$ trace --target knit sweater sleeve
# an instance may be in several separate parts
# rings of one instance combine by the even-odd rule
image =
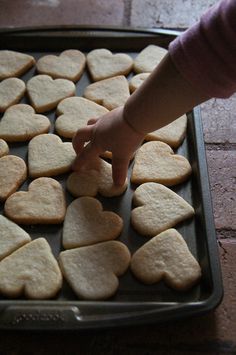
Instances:
[[[185,79],[201,91],[211,97],[217,97],[226,98],[232,95],[236,90],[236,0],[222,0],[211,8],[201,17],[200,21],[186,31],[169,44],[169,53],[174,64]]]

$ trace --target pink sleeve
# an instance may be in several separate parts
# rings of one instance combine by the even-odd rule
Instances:
[[[186,31],[172,42],[170,43],[169,52],[173,62],[184,78],[210,97],[218,97],[225,98],[231,96],[236,90],[236,0],[223,0],[212,7],[202,16],[199,22]]]

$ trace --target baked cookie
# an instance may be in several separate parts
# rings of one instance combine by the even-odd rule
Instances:
[[[9,197],[5,203],[4,210],[6,216],[15,222],[21,224],[58,224],[64,221],[66,210],[66,204],[64,192],[60,183],[52,178],[42,177],[32,181],[29,186],[27,191],[20,191],[13,194]]]
[[[28,95],[31,103],[37,113],[42,113],[50,110],[55,108],[60,101],[64,99],[75,95],[76,88],[73,82],[66,79],[54,79],[47,75],[38,75],[33,77],[27,82],[26,86]]]
[[[101,300],[106,299],[115,294],[119,285],[118,277],[125,273],[130,263],[130,253],[127,247],[122,243],[118,241],[108,241],[89,246],[87,246],[61,252],[59,256],[59,262],[63,275],[79,298],[91,300]]]
[[[128,55],[124,53],[118,53],[114,54],[110,51],[106,49],[100,48],[102,49],[95,49],[88,53],[87,58],[87,65],[92,78],[95,81],[97,81],[112,77],[119,75],[125,75],[129,74],[133,67],[133,59]]]
[[[28,70],[35,64],[35,60],[32,56],[14,51],[6,50],[0,50],[0,80],[2,80],[11,77],[18,77],[25,73]]]
[[[62,78],[70,80],[74,82],[78,81],[82,75],[86,64],[86,57],[81,51],[73,49],[69,49],[71,50],[66,50],[62,52],[59,56],[53,55],[47,55],[42,57],[37,61],[36,65],[37,73],[50,75],[54,79],[58,78]]]
[[[173,149],[165,143],[157,141],[154,141],[143,144],[138,150],[135,155],[134,164],[131,177],[131,182],[136,184],[140,184],[146,182],[156,182],[161,183],[167,186],[171,186],[176,185],[183,182],[187,180],[191,174],[192,171],[191,166],[186,158],[180,155],[174,154]]]
[[[27,168],[25,163],[24,160],[17,156],[11,155],[7,155],[0,158],[0,201],[4,201],[5,200],[13,193],[17,190],[22,183],[26,180],[27,174]]]
[[[58,292],[62,285],[62,277],[60,269],[57,262],[52,253],[48,242],[43,238],[40,238],[28,243],[5,258],[0,263],[0,293],[1,293],[8,297],[17,297],[23,295],[30,299],[46,299],[54,297]]]
[[[123,226],[123,219],[115,213],[110,211],[103,211],[103,206],[96,198],[85,196],[87,197],[81,197],[76,199],[68,206],[63,227],[63,247],[66,249],[89,245],[117,238],[121,233]]]
[[[9,148],[7,143],[2,139],[0,139],[0,158],[8,154],[9,152]]]
[[[109,110],[115,109],[117,107],[124,105],[126,101],[130,96],[128,80],[124,76],[116,76],[111,78],[105,79],[88,85],[84,92],[84,97],[106,107]]]
[[[180,291],[185,291],[189,289],[198,282],[201,276],[201,269],[197,261],[191,253],[183,237],[174,229],[169,229],[154,237],[134,253],[131,260],[131,269],[134,275],[142,282],[146,284],[151,284],[156,283],[162,280],[170,287]]]
[[[177,148],[180,146],[184,139],[186,135],[187,123],[187,117],[186,115],[182,115],[182,116],[175,120],[169,124],[161,128],[146,135],[145,140],[150,141],[156,140],[159,141],[166,143],[173,148]]]
[[[136,231],[145,236],[154,236],[165,230],[173,227],[179,223],[193,216],[194,215],[194,211],[193,207],[177,194],[168,188],[161,184],[151,182],[140,185],[135,191],[133,197],[133,202],[136,207],[131,212],[131,222]]]
[[[17,249],[30,241],[31,241],[31,239],[28,233],[27,233],[21,228],[16,224],[5,217],[1,215],[0,216],[0,260],[7,256]]]
[[[129,84],[129,88],[131,93],[132,93],[139,88],[142,84],[148,77],[151,74],[149,73],[139,73],[141,74],[137,74],[130,79]]]
[[[137,73],[152,72],[155,67],[157,66],[167,53],[167,50],[161,47],[154,45],[149,45],[143,49],[137,56],[134,60],[134,71]]]
[[[4,139],[9,142],[14,142],[27,141],[35,136],[49,131],[50,127],[50,122],[48,118],[44,115],[36,114],[34,110],[30,105],[24,104],[17,104],[8,108],[4,114],[0,123],[0,137]]]
[[[8,107],[15,104],[19,102],[20,100],[24,95],[26,88],[25,83],[21,79],[15,78],[10,78],[3,80],[0,84],[0,112],[4,112]]]
[[[59,116],[55,123],[55,128],[59,135],[68,138],[72,138],[79,128],[86,126],[89,119],[93,118],[97,118],[109,112],[106,108],[82,97],[70,97],[60,102],[57,108],[57,113]]]
[[[43,134],[35,137],[30,141],[28,148],[28,163],[29,175],[34,178],[44,176],[53,176],[65,173],[71,170],[71,165],[76,156],[76,154],[74,150],[71,142],[67,142],[63,143],[59,136],[52,134]]]
[[[96,196],[98,193],[105,197],[112,197],[121,195],[125,191],[127,187],[127,180],[123,186],[118,186],[114,185],[112,177],[112,169],[111,165],[99,157],[97,160],[89,161],[85,168],[78,172],[74,172],[67,178],[66,186],[68,190],[74,197],[85,196]]]

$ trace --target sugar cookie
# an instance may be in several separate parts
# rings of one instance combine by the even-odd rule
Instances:
[[[20,185],[26,180],[27,174],[27,168],[25,163],[24,160],[17,156],[11,155],[7,155],[0,158],[0,201],[4,201],[6,199],[19,188]]]
[[[106,79],[88,85],[84,92],[84,97],[106,107],[109,110],[115,109],[117,107],[124,105],[126,101],[130,95],[128,82],[125,76],[118,76]]]
[[[33,77],[27,82],[26,86],[28,95],[31,103],[37,113],[42,113],[50,110],[55,108],[60,101],[64,99],[75,95],[76,88],[73,82],[66,79],[53,79],[47,75],[38,75]]]
[[[186,158],[180,155],[174,154],[173,149],[165,143],[157,141],[153,141],[144,144],[139,148],[135,155],[134,164],[131,177],[131,182],[136,184],[140,184],[146,182],[156,182],[161,183],[167,186],[172,186],[183,182],[187,180],[191,174],[192,171],[191,166]]]
[[[136,207],[131,212],[131,222],[134,228],[141,234],[147,236],[154,236],[163,231],[172,227],[194,215],[194,210],[192,206],[185,201],[182,197],[163,185],[156,183],[146,183],[139,186],[135,191],[133,197],[133,202]]]
[[[100,48],[102,49],[96,49],[89,52],[87,56],[87,65],[92,78],[95,81],[97,81],[112,77],[119,75],[125,75],[129,74],[132,69],[133,65],[133,59],[128,55],[124,53],[118,53],[114,54],[110,51],[106,49]]]
[[[74,150],[71,142],[67,142],[63,143],[61,139],[57,135],[51,134],[43,134],[35,137],[30,141],[28,148],[28,161],[29,175],[32,177],[53,176],[65,173],[71,170],[71,165],[76,156],[76,154]]]
[[[68,138],[72,138],[79,128],[86,126],[89,119],[93,118],[97,118],[109,112],[105,107],[99,105],[94,102],[84,98],[80,97],[70,97],[60,102],[57,108],[57,113],[59,116],[55,123],[55,128],[59,135]]]
[[[134,60],[134,71],[137,73],[152,72],[155,67],[157,66],[167,53],[167,50],[159,46],[153,45],[149,45],[143,49],[137,56]]]
[[[14,51],[6,50],[0,50],[0,80],[16,76],[20,76],[26,72],[28,70],[35,64],[35,60],[32,56]]]
[[[49,245],[44,238],[39,238],[26,244],[1,261],[0,264],[0,292],[8,297],[17,297],[23,295],[30,299],[46,299],[54,297],[58,292],[62,285],[62,277],[60,269],[57,262],[52,253]]]
[[[36,114],[34,110],[30,105],[24,104],[17,104],[8,108],[5,112],[0,123],[0,138],[2,138],[9,142],[14,142],[27,141],[35,136],[49,131],[50,127],[50,122],[48,118],[44,115]]]
[[[69,49],[71,50],[66,50],[62,52],[59,56],[53,55],[47,55],[42,57],[37,61],[36,65],[37,73],[50,75],[54,79],[58,78],[62,78],[70,80],[74,82],[78,81],[82,75],[85,67],[86,61],[86,57],[81,51],[73,49]]]
[[[58,224],[64,221],[66,210],[66,204],[64,192],[60,183],[52,178],[42,177],[32,181],[29,186],[27,191],[20,191],[13,194],[6,200],[4,208],[5,215],[16,223],[25,224]]]
[[[183,237],[174,229],[169,229],[154,237],[134,253],[131,260],[131,269],[135,276],[141,281],[146,284],[151,284],[159,282],[163,279],[166,283],[169,286],[180,291],[186,291],[199,281],[201,274],[201,269],[198,263],[190,251]]]
[[[26,88],[25,83],[21,79],[15,78],[10,78],[3,80],[0,84],[0,112],[4,112],[7,108],[14,104],[18,103],[23,96],[25,92]]]
[[[130,259],[130,253],[127,247],[123,243],[116,241],[108,241],[89,246],[87,246],[61,252],[59,258],[59,262],[64,276],[78,297],[90,300],[100,300],[109,298],[116,292],[119,285],[118,277],[125,273],[129,265]]]
[[[7,256],[17,249],[32,240],[31,239],[31,238],[28,233],[27,233],[21,228],[16,224],[5,217],[1,215],[0,216],[0,260]]]

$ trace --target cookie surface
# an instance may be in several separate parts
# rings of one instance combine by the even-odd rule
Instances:
[[[30,105],[24,104],[17,104],[8,108],[5,112],[0,122],[0,137],[4,139],[9,142],[16,142],[27,141],[35,136],[49,131],[50,127],[50,122],[48,118],[43,115],[35,114],[34,109]]]
[[[178,148],[180,146],[184,139],[186,135],[187,123],[187,117],[186,115],[182,115],[182,116],[175,120],[169,124],[161,128],[146,135],[145,140],[149,141],[156,140],[161,141],[168,144],[169,145],[174,148]]]
[[[85,67],[86,61],[86,57],[82,52],[78,50],[70,49],[71,50],[66,50],[62,52],[59,56],[53,55],[47,55],[42,57],[37,61],[36,65],[37,73],[50,75],[54,79],[58,78],[62,78],[70,80],[75,82],[79,80],[83,73]]]
[[[8,154],[9,153],[9,149],[8,145],[4,140],[0,138],[0,158]]]
[[[27,82],[26,86],[28,95],[31,103],[37,113],[42,113],[50,110],[55,108],[60,101],[64,99],[75,95],[76,88],[73,82],[66,79],[52,79],[50,76],[41,74],[43,75],[38,75],[33,77]]]
[[[167,186],[171,186],[182,183],[188,179],[192,171],[191,166],[186,158],[180,155],[174,154],[173,149],[165,143],[157,141],[153,141],[144,144],[139,148],[135,155],[134,164],[131,177],[131,182],[136,184],[140,184],[146,182],[156,182],[161,183]]]
[[[161,47],[154,45],[149,45],[143,49],[137,56],[134,60],[134,71],[137,73],[152,72],[153,70],[160,62],[163,59],[167,52],[167,50]]]
[[[27,191],[20,191],[13,194],[6,200],[4,208],[5,215],[16,223],[29,224],[57,224],[63,222],[66,211],[66,204],[64,192],[59,182],[51,178],[42,177],[32,181],[29,186]]]
[[[26,88],[24,81],[20,79],[16,78],[10,78],[3,80],[0,84],[0,112],[4,112],[8,107],[17,103],[18,103],[23,96],[25,92]]]
[[[32,240],[31,239],[31,238],[28,233],[27,233],[21,228],[16,224],[5,217],[1,215],[0,216],[0,260],[7,256],[17,249]]]
[[[39,238],[26,244],[4,259],[0,263],[0,293],[1,293],[9,297],[16,297],[23,295],[30,299],[46,299],[54,297],[60,289],[62,285],[62,277],[60,269],[57,262],[52,253],[49,245],[44,238]]]
[[[133,76],[129,82],[129,84],[130,92],[132,93],[139,88],[148,77],[151,74],[149,73],[142,73],[138,74],[135,74],[137,75]]]
[[[169,286],[175,289],[183,291],[187,290],[199,281],[201,274],[201,269],[198,263],[190,251],[183,237],[174,229],[169,229],[154,237],[134,253],[131,260],[131,269],[135,276],[141,281],[146,284],[151,284],[159,282],[163,279]]]
[[[43,134],[35,137],[30,141],[28,148],[28,164],[29,174],[31,177],[52,176],[58,175],[70,171],[72,163],[76,155],[71,142],[67,142],[63,143],[61,139],[57,135],[51,134]]]
[[[64,276],[78,297],[90,300],[100,300],[109,298],[116,292],[119,285],[118,277],[125,273],[129,265],[130,259],[130,253],[127,247],[123,243],[116,241],[108,241],[89,246],[87,246],[61,252],[59,258],[59,262]]]
[[[66,186],[68,190],[74,197],[85,196],[95,196],[99,193],[105,197],[112,197],[121,195],[125,191],[127,187],[127,179],[123,186],[114,185],[112,177],[112,166],[104,160],[100,158],[89,162],[84,169],[79,172],[74,172],[67,178]]]
[[[179,223],[193,216],[194,214],[194,210],[192,206],[185,201],[182,197],[163,185],[156,183],[146,183],[139,186],[135,191],[133,197],[133,202],[135,207],[131,212],[131,222],[134,228],[141,234],[147,236],[154,236],[165,230],[173,227]]]
[[[128,55],[124,53],[118,53],[114,54],[110,51],[106,49],[100,48],[102,49],[95,49],[88,53],[87,58],[87,63],[89,71],[93,80],[96,81],[102,80],[108,78],[119,75],[125,75],[129,74],[132,69],[133,65],[133,59]]]
[[[59,104],[57,108],[57,113],[59,117],[57,119],[55,123],[55,127],[58,134],[64,137],[68,138],[72,138],[79,128],[86,126],[89,119],[93,118],[97,118],[107,113],[108,111],[106,108],[94,102],[84,98],[80,97],[72,97],[63,100]]]
[[[128,82],[125,76],[117,76],[111,78],[105,79],[88,85],[84,92],[84,97],[97,103],[105,107],[109,110],[111,110],[115,108],[123,105],[129,97],[130,95]]]
[[[14,51],[6,50],[0,50],[0,80],[5,79],[11,77],[17,76],[17,77],[21,75],[31,68],[35,63],[35,59],[32,56],[18,52]]]
[[[7,155],[0,158],[0,201],[4,201],[5,200],[13,193],[17,190],[22,183],[26,180],[27,174],[27,168],[25,163],[24,160],[17,156],[11,155]]]
[[[104,211],[101,203],[95,198],[85,196],[87,197],[81,197],[75,200],[68,206],[64,222],[63,231],[63,245],[65,249],[73,248],[88,245],[95,244],[99,242],[115,239],[120,235],[123,227],[123,220],[116,213],[109,211]]]

